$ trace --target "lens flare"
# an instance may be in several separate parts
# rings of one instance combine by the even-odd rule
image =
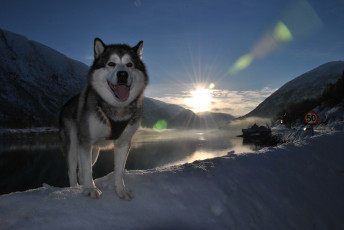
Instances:
[[[285,42],[290,41],[294,38],[293,37],[289,29],[283,22],[280,21],[276,24],[274,32],[274,36],[277,41]]]
[[[316,11],[310,3],[311,1],[301,0],[297,1],[288,8],[281,17],[281,21],[282,21],[286,24],[293,35],[293,39],[303,39],[315,35],[313,34],[323,27],[324,23],[323,22]]]
[[[246,54],[242,56],[234,63],[234,65],[230,68],[229,73],[231,74],[235,74],[240,71],[248,67],[251,63],[254,57],[252,54]]]
[[[231,74],[236,74],[240,71],[245,69],[252,63],[255,58],[260,57],[264,57],[278,47],[279,44],[283,42],[288,42],[293,40],[292,34],[288,27],[281,21],[278,21],[275,26],[273,31],[271,31],[263,37],[255,44],[250,53],[246,54],[242,56],[235,62],[233,66],[230,67],[228,73]]]
[[[154,124],[153,129],[160,130],[161,130],[167,129],[168,124],[166,120],[159,120]]]
[[[284,43],[292,41],[295,39],[300,39],[311,35],[320,28],[322,27],[323,23],[315,10],[308,2],[304,0],[300,0],[291,5],[281,16],[273,28],[254,44],[250,53],[244,55],[237,59],[233,65],[229,68],[228,73],[232,75],[236,74],[240,71],[245,69],[252,63],[255,58],[263,58]]]

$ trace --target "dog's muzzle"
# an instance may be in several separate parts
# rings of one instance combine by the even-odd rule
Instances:
[[[116,75],[117,79],[117,83],[118,84],[114,85],[109,81],[107,81],[110,88],[113,92],[114,94],[119,100],[124,101],[128,99],[130,93],[130,89],[131,85],[128,85],[128,72],[126,71],[118,71]]]

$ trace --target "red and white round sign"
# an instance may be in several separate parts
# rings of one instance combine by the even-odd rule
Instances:
[[[304,116],[304,120],[306,124],[310,125],[314,125],[318,123],[319,119],[319,117],[317,113],[313,111],[311,111],[307,112]]]

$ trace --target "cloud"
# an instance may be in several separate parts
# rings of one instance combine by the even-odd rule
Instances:
[[[261,102],[275,91],[278,89],[272,89],[268,87],[264,87],[263,89],[257,90],[235,91],[215,89],[212,89],[212,97],[211,102],[209,105],[209,111],[216,112],[228,113],[234,116],[241,116],[246,114],[251,111],[258,106]],[[191,96],[189,92],[184,91],[172,94],[170,91],[168,95],[158,96],[154,96],[155,99],[163,101],[167,103],[176,104],[183,106],[185,108],[192,109],[192,106],[188,105],[187,103]]]
[[[246,114],[255,108],[266,98],[273,93],[277,89],[273,89],[266,87],[260,90],[237,91],[223,90],[214,90],[213,96],[214,100],[210,107],[211,111],[229,113],[235,116],[241,116]]]

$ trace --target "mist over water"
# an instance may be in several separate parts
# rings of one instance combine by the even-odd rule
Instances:
[[[233,151],[237,154],[244,152],[248,152],[252,151],[253,146],[249,146],[243,145],[242,138],[237,137],[239,133],[226,130],[190,130],[186,131],[174,130],[167,130],[159,131],[142,129],[134,136],[131,151],[128,158],[126,168],[129,169],[149,169],[159,167],[164,167],[192,162],[225,155]]]
[[[151,129],[140,129],[135,135],[132,141],[131,149],[127,161],[126,170],[140,170],[164,167],[192,162],[225,155],[234,151],[235,154],[257,150],[257,147],[253,145],[244,145],[242,138],[236,136],[240,134],[241,129],[225,130],[191,130],[187,131],[171,130],[167,130],[159,131]],[[62,187],[69,186],[66,161],[61,151],[57,132],[53,133],[47,133],[4,135],[0,135],[0,194],[40,187],[45,183],[53,186]],[[113,151],[102,151],[99,156],[97,163],[93,166],[93,174],[94,178],[102,177],[113,171],[114,160]]]

